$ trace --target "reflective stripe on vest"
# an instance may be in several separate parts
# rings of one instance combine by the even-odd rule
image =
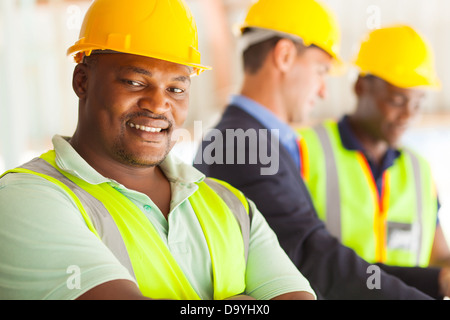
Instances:
[[[308,170],[304,176],[319,216],[326,224],[331,233],[344,244],[352,248],[361,256],[369,262],[382,262],[387,264],[407,266],[427,266],[434,237],[437,209],[436,196],[428,165],[411,151],[403,150],[401,155],[383,175],[383,189],[380,196],[366,158],[359,152],[345,149],[341,142],[337,124],[329,121],[314,128],[299,130],[303,141],[299,145],[302,154],[301,161],[306,161]]]
[[[164,299],[200,299],[154,227],[137,206],[107,183],[92,185],[59,169],[56,164],[53,150],[20,167],[6,172],[5,174],[17,172],[35,174],[61,187],[74,201],[81,213],[89,229],[108,247],[135,278],[142,293],[148,297]],[[197,184],[199,189],[188,199],[202,228],[210,253],[213,273],[214,299],[220,300],[245,292],[245,272],[249,241],[250,227],[249,206],[246,198],[238,191],[222,181],[210,179]]]

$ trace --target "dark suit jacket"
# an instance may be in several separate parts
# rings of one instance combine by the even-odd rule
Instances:
[[[357,256],[354,251],[344,246],[327,232],[324,225],[318,217],[298,169],[286,149],[280,144],[273,143],[270,133],[254,118],[238,107],[228,106],[214,133],[215,139],[207,136],[204,140],[194,160],[194,166],[208,176],[224,180],[240,190],[255,203],[279,238],[280,244],[317,293],[319,298],[330,299],[430,299],[428,295],[440,299],[437,286],[439,269],[405,268],[380,266],[380,289],[369,289],[367,283],[376,284],[376,274],[367,262]],[[247,133],[247,143],[238,142],[225,129],[241,129]],[[273,161],[278,161],[278,172],[274,175],[261,175],[261,168],[274,166]],[[266,147],[272,159],[272,163],[267,165],[267,158],[261,157],[266,151]],[[239,160],[239,153],[245,151],[245,161]],[[407,284],[390,274],[396,274],[409,283]],[[419,287],[425,294],[409,286]],[[222,137],[216,138],[219,129]],[[254,156],[258,155],[256,163]],[[257,139],[255,143],[255,132]]]

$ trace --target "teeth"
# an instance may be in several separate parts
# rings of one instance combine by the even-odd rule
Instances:
[[[128,124],[131,128],[135,128],[139,130],[149,132],[156,133],[161,132],[162,128],[147,127],[147,126],[140,125],[136,125],[133,123],[129,122]]]

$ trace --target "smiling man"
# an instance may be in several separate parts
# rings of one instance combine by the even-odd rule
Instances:
[[[80,98],[85,99],[87,92],[96,92],[95,96],[90,99],[89,103],[101,106],[94,108],[80,108],[80,115],[85,121],[80,123],[76,132],[72,139],[73,144],[83,156],[101,158],[108,156],[119,162],[128,165],[142,166],[157,165],[167,156],[174,143],[170,138],[174,129],[179,128],[184,122],[188,109],[191,68],[181,65],[155,59],[143,59],[139,56],[109,53],[100,56],[87,57],[86,60],[95,59],[96,63],[79,64],[76,68],[74,78],[74,88]],[[90,83],[85,83],[85,77],[91,71]],[[92,155],[84,154],[82,150],[89,152],[88,148],[94,151]],[[78,143],[78,141],[89,141],[89,144]],[[113,150],[109,155],[107,150]]]
[[[315,295],[308,282],[296,268],[279,245],[276,237],[252,202],[240,192],[222,181],[210,179],[169,153],[175,142],[173,138],[175,130],[181,127],[187,116],[191,77],[208,68],[200,64],[196,25],[188,8],[182,0],[153,1],[149,0],[95,0],[87,12],[78,42],[67,51],[78,62],[73,73],[73,88],[79,99],[79,115],[77,129],[72,137],[54,136],[54,149],[18,168],[6,172],[0,181],[0,299],[244,299],[314,299]]]

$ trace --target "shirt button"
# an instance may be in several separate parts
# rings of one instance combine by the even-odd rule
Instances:
[[[146,211],[150,211],[151,210],[151,206],[147,205],[145,205],[143,206]]]

